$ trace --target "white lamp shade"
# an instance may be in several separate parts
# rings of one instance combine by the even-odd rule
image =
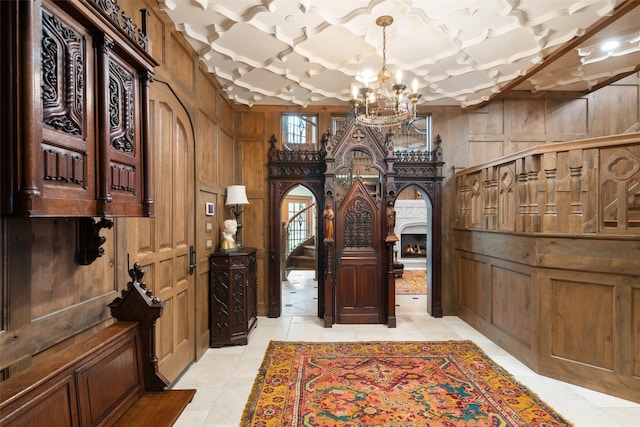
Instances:
[[[245,205],[249,204],[246,194],[245,187],[244,185],[233,185],[227,187],[226,192],[227,192],[225,205]]]

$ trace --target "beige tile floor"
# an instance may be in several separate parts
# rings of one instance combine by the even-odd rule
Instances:
[[[213,426],[217,427],[238,426],[254,380],[270,340],[305,341],[426,340],[471,340],[480,346],[494,361],[502,366],[577,427],[640,427],[640,404],[624,400],[538,375],[459,318],[452,315],[437,319],[426,314],[426,295],[397,295],[397,327],[392,329],[382,325],[335,325],[331,328],[323,328],[321,319],[317,318],[316,288],[311,276],[301,272],[294,272],[283,286],[283,316],[276,319],[259,317],[257,328],[252,332],[248,345],[211,349],[178,380],[173,388],[197,388],[197,393],[175,425],[179,427]]]

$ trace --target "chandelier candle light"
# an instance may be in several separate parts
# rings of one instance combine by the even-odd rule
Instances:
[[[406,85],[402,83],[402,71],[397,70],[395,85],[386,66],[386,27],[393,23],[393,17],[385,15],[376,19],[376,24],[383,28],[383,62],[381,70],[377,73],[377,79],[374,85],[370,87],[368,78],[365,82],[365,86],[359,89],[353,85],[351,103],[356,120],[366,126],[381,128],[400,126],[416,116],[416,105],[421,95],[417,93],[418,80],[414,79],[412,86],[412,92],[406,95],[404,93]],[[359,91],[361,98],[357,97]]]

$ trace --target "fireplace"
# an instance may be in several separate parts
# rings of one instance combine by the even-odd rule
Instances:
[[[416,234],[410,233],[404,234],[404,232],[401,236],[401,258],[426,258],[427,251],[426,234]]]
[[[394,246],[394,259],[404,264],[405,271],[410,270],[420,270],[429,269],[431,261],[431,236],[430,232],[431,228],[429,222],[431,217],[429,204],[423,200],[411,199],[413,200],[398,200],[395,205],[396,213],[396,219],[395,234],[399,239]],[[413,253],[404,253],[408,245],[412,245],[414,249]]]

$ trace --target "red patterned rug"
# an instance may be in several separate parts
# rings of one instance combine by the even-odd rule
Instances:
[[[241,426],[347,426],[351,427],[374,426],[430,427],[485,426],[536,426],[543,427],[572,425],[512,377],[509,373],[489,359],[480,348],[470,341],[422,342],[355,342],[331,343],[278,342],[272,341],[267,350],[243,415]]]
[[[427,294],[427,272],[424,270],[404,270],[402,278],[395,278],[395,294],[404,294],[408,295],[423,294]]]

